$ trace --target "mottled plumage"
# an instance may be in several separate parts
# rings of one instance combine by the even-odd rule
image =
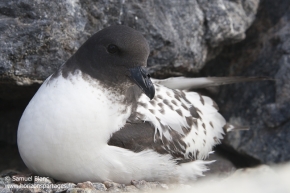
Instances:
[[[226,123],[223,117],[219,114],[214,106],[216,104],[208,97],[199,95],[198,93],[182,91],[175,89],[170,89],[164,86],[155,83],[156,95],[152,101],[144,94],[137,100],[138,104],[136,111],[137,113],[133,120],[136,121],[149,122],[154,129],[154,135],[152,143],[157,142],[161,143],[161,148],[175,157],[181,159],[203,159],[207,158],[208,154],[212,149],[212,147],[218,143],[222,139],[223,131],[223,127]],[[210,124],[211,121],[212,127]]]

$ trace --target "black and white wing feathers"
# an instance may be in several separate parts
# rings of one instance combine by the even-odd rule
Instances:
[[[199,94],[194,92],[188,92],[175,89],[171,89],[155,83],[155,90],[156,94],[153,100],[151,100],[143,93],[139,99],[138,98],[136,112],[134,112],[135,117],[130,117],[130,123],[127,123],[120,131],[115,133],[110,140],[109,144],[115,145],[137,151],[141,149],[151,148],[160,153],[168,153],[177,159],[206,159],[214,146],[220,142],[224,135],[223,127],[226,123],[223,117],[218,113],[215,102],[208,97]]]
[[[265,80],[271,80],[266,77],[220,77],[198,78],[190,78],[178,77],[161,80],[153,79],[156,94],[153,100],[149,100],[147,96],[143,94],[138,98],[136,112],[133,112],[131,117],[122,129],[112,135],[108,145],[114,145],[138,152],[147,149],[152,149],[161,154],[171,154],[174,159],[183,160],[206,159],[211,152],[213,147],[218,144],[223,138],[224,132],[228,132],[234,130],[246,130],[248,127],[235,126],[226,122],[224,118],[219,114],[217,104],[209,97],[200,95],[199,93],[185,91],[185,90],[201,88],[241,82]]]

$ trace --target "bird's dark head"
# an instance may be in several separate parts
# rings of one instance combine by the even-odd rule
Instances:
[[[132,85],[132,83],[137,84],[146,95],[151,99],[154,97],[155,91],[154,87],[150,79],[150,77],[146,69],[147,61],[150,51],[148,43],[141,33],[129,27],[120,25],[116,25],[104,29],[98,32],[88,39],[79,49],[71,59],[71,61],[68,65],[75,65],[83,72],[89,75],[93,78],[97,79],[110,86]]]

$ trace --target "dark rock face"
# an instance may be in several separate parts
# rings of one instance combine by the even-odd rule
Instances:
[[[247,83],[221,87],[220,91],[215,97],[218,101],[222,114],[232,123],[252,126],[250,131],[230,133],[225,141],[225,147],[251,157],[258,162],[267,163],[289,161],[290,95],[289,91],[290,83],[290,54],[289,10],[290,2],[286,0],[262,0],[259,5],[259,0],[227,0],[207,1],[203,0],[187,1],[171,1],[163,0],[153,1],[121,0],[116,3],[112,3],[108,1],[64,0],[57,1],[33,0],[1,0],[0,6],[0,142],[15,144],[18,122],[25,107],[43,80],[52,73],[73,54],[88,37],[104,27],[115,24],[124,24],[141,31],[149,42],[151,50],[148,65],[151,73],[158,78],[180,75],[189,75],[196,74],[208,76],[232,76],[237,75],[250,76],[263,75],[275,78],[276,82]],[[254,20],[252,27],[246,32]],[[258,6],[258,13],[255,21]]]
[[[281,0],[277,1],[265,0],[261,2],[256,21],[247,33],[247,39],[237,44],[226,47],[220,55],[220,56],[213,60],[203,69],[203,73],[218,76],[250,76],[259,75],[272,77],[276,81],[269,81],[253,83],[246,83],[222,87],[217,98],[219,103],[222,114],[231,122],[240,125],[250,125],[251,131],[233,132],[228,135],[225,143],[232,148],[242,154],[246,154],[258,160],[263,163],[276,163],[290,161],[290,148],[289,144],[290,134],[290,54],[290,2]],[[214,68],[218,65],[219,69]]]
[[[2,81],[11,79],[20,84],[30,84],[38,80],[43,80],[56,70],[59,66],[69,58],[88,37],[104,27],[115,24],[122,24],[130,26],[142,32],[150,43],[152,52],[148,63],[152,71],[157,73],[163,68],[170,69],[167,74],[162,71],[162,76],[186,73],[199,70],[204,66],[205,61],[217,54],[220,49],[215,47],[228,43],[232,43],[244,39],[246,30],[253,21],[258,5],[258,0],[236,1],[223,0],[211,2],[203,1],[149,1],[141,2],[134,0],[111,3],[104,1],[91,1],[79,0],[67,1],[63,0],[55,2],[47,1],[16,0],[16,1],[3,0],[0,4],[0,28],[1,34],[0,51],[1,55],[0,60],[1,65],[0,72]]]
[[[1,56],[0,60],[1,66],[0,71],[2,78],[16,80],[18,84],[30,84],[34,82],[33,80],[43,80],[56,69],[61,64],[66,61],[69,57],[80,45],[81,37],[85,38],[89,35],[84,33],[85,21],[83,14],[75,15],[81,8],[70,3],[60,2],[33,1],[25,0],[18,1],[1,1],[0,6],[0,16],[1,20],[0,24],[1,38],[2,39],[0,48]],[[79,41],[75,41],[77,38]],[[28,77],[30,79],[24,79]]]

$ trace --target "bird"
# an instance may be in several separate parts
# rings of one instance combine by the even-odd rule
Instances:
[[[207,160],[214,146],[220,143],[225,133],[238,127],[228,124],[223,116],[218,112],[218,106],[211,98],[189,90],[189,88],[198,88],[244,81],[244,78],[219,77],[205,78],[191,78],[179,77],[160,80],[151,78],[146,67],[148,57],[150,52],[149,45],[142,33],[124,25],[113,25],[99,31],[88,39],[59,69],[46,79],[31,100],[23,113],[18,126],[17,141],[20,155],[27,167],[33,172],[39,175],[51,177],[58,180],[73,182],[82,182],[86,181],[101,182],[108,180],[124,184],[130,184],[132,180],[158,181],[168,183],[185,183],[190,182],[203,175],[211,161]]]

